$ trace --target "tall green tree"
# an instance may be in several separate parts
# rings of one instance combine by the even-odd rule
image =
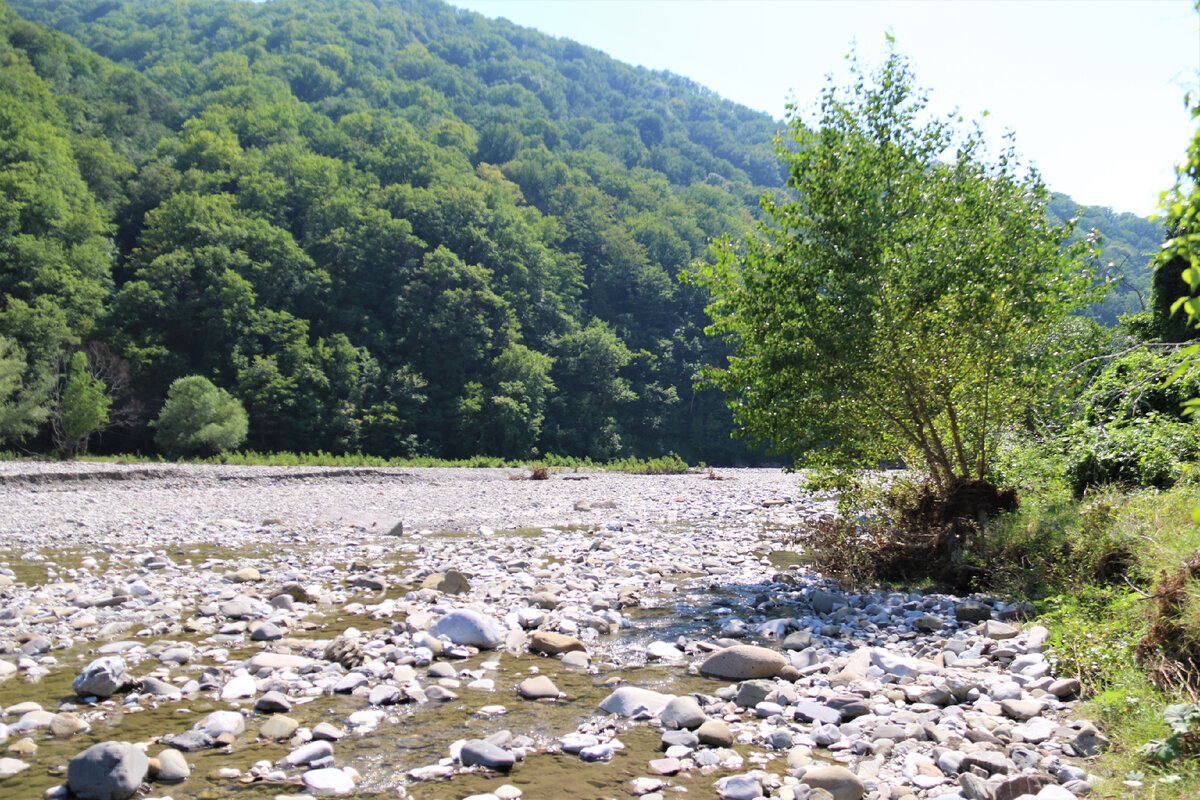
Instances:
[[[763,197],[766,220],[746,242],[721,241],[695,277],[713,292],[711,333],[731,337],[737,348],[727,367],[711,371],[710,379],[724,390],[741,430],[782,453],[843,467],[901,460],[924,469],[937,489],[946,490],[958,479],[984,477],[1000,431],[1018,419],[1035,388],[1033,354],[1051,327],[1089,299],[1093,253],[1087,241],[1067,246],[1071,226],[1052,227],[1045,216],[1046,189],[1035,171],[1023,169],[1011,148],[989,161],[978,126],[960,132],[953,119],[931,117],[905,58],[893,51],[873,76],[852,59],[853,82],[847,90],[830,84],[822,94],[819,115],[811,128],[793,107],[788,138],[777,147],[788,171],[789,194]]]

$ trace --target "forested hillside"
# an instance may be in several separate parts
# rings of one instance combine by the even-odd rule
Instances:
[[[200,374],[232,392],[249,412],[248,448],[453,457],[479,453],[517,457],[549,452],[598,458],[677,452],[685,458],[722,464],[747,458],[720,393],[693,389],[703,366],[724,361],[725,344],[705,337],[704,292],[675,280],[715,236],[748,232],[762,191],[783,184],[772,141],[779,124],[678,76],[629,67],[589,48],[428,0],[284,0],[260,4],[203,0],[15,0],[0,9],[0,320],[0,392],[36,396],[63,372],[63,353],[92,341],[92,366],[122,377],[127,396],[115,401],[132,425],[105,432],[99,446],[116,450],[151,449],[152,420],[175,378]],[[36,408],[0,426],[11,441],[41,422]]]
[[[1087,311],[1088,315],[1107,325],[1116,324],[1121,316],[1151,310],[1152,260],[1161,248],[1166,234],[1163,225],[1127,212],[1115,212],[1110,208],[1094,206],[1080,206],[1066,194],[1054,193],[1048,205],[1051,216],[1057,221],[1077,217],[1077,232],[1097,231],[1103,243],[1104,276],[1114,282],[1108,296]]]
[[[28,212],[56,217],[13,221],[5,243],[78,251],[66,276],[53,264],[18,255],[26,281],[11,273],[3,331],[32,353],[98,337],[129,363],[132,390],[147,409],[156,410],[173,378],[198,373],[235,392],[250,413],[249,446],[260,449],[360,449],[385,455],[555,452],[598,457],[666,452],[717,461],[739,457],[720,396],[691,389],[699,367],[723,355],[702,333],[702,297],[674,279],[714,235],[745,230],[763,186],[779,184],[771,119],[732,104],[680,78],[627,67],[591,49],[434,3],[337,2],[14,3],[14,10],[72,35],[103,58],[4,10],[3,35],[8,142],[37,137],[42,153],[6,152],[5,171],[32,193],[55,191],[64,196],[24,202]],[[36,301],[47,307],[38,328],[19,318]]]

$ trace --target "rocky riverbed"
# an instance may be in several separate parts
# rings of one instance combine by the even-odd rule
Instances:
[[[241,468],[11,462],[0,465],[0,748],[0,796],[7,798],[261,798],[319,796],[443,798],[736,798],[916,800],[1069,800],[1092,790],[1088,760],[1106,746],[1102,734],[1072,714],[1078,683],[1055,676],[1043,628],[1022,620],[1023,607],[985,598],[890,592],[849,593],[807,570],[780,542],[800,525],[832,510],[830,502],[802,494],[794,477],[775,470],[721,470],[712,475],[649,476],[561,472],[536,482],[517,470]]]

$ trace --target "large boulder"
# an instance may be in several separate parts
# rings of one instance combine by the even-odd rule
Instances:
[[[702,675],[719,679],[740,681],[744,680],[776,677],[787,664],[787,660],[781,653],[767,648],[750,645],[736,645],[713,653],[700,666],[699,670]]]
[[[85,667],[75,679],[72,685],[76,693],[82,697],[91,696],[106,698],[117,692],[129,682],[126,662],[120,656],[106,656],[94,660]]]
[[[72,794],[79,800],[126,800],[135,794],[147,776],[149,768],[149,760],[145,753],[130,743],[109,741],[93,745],[69,761],[67,783]]]
[[[438,636],[445,636],[457,645],[472,646],[485,650],[493,650],[503,646],[505,639],[505,631],[495,620],[478,612],[468,609],[460,609],[445,615],[432,626],[431,631]]]

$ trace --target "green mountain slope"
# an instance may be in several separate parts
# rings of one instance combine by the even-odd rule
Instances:
[[[1076,218],[1078,232],[1096,231],[1102,239],[1102,259],[1105,266],[1105,277],[1114,282],[1108,297],[1088,311],[1088,315],[1107,325],[1114,325],[1121,316],[1149,310],[1151,302],[1152,260],[1165,239],[1165,231],[1161,223],[1152,221],[1127,212],[1114,212],[1112,208],[1093,206],[1080,206],[1067,195],[1056,193],[1052,197],[1048,209],[1052,217],[1058,220]]]
[[[720,461],[740,457],[720,397],[690,388],[701,365],[723,356],[701,332],[703,298],[673,277],[703,252],[709,237],[746,230],[763,185],[780,181],[771,143],[776,123],[674,76],[626,67],[593,50],[431,2],[163,3],[32,2],[11,4],[28,18],[54,26],[146,79],[141,102],[179,110],[173,119],[147,121],[126,146],[132,171],[109,190],[117,246],[111,302],[102,335],[131,363],[136,391],[155,409],[173,378],[200,373],[237,393],[251,413],[251,446],[264,449],[361,448],[387,454],[421,451],[439,454],[556,452],[603,457],[677,450],[688,458]],[[54,77],[46,71],[62,102],[94,103]],[[36,62],[19,37],[9,36],[13,50]]]

